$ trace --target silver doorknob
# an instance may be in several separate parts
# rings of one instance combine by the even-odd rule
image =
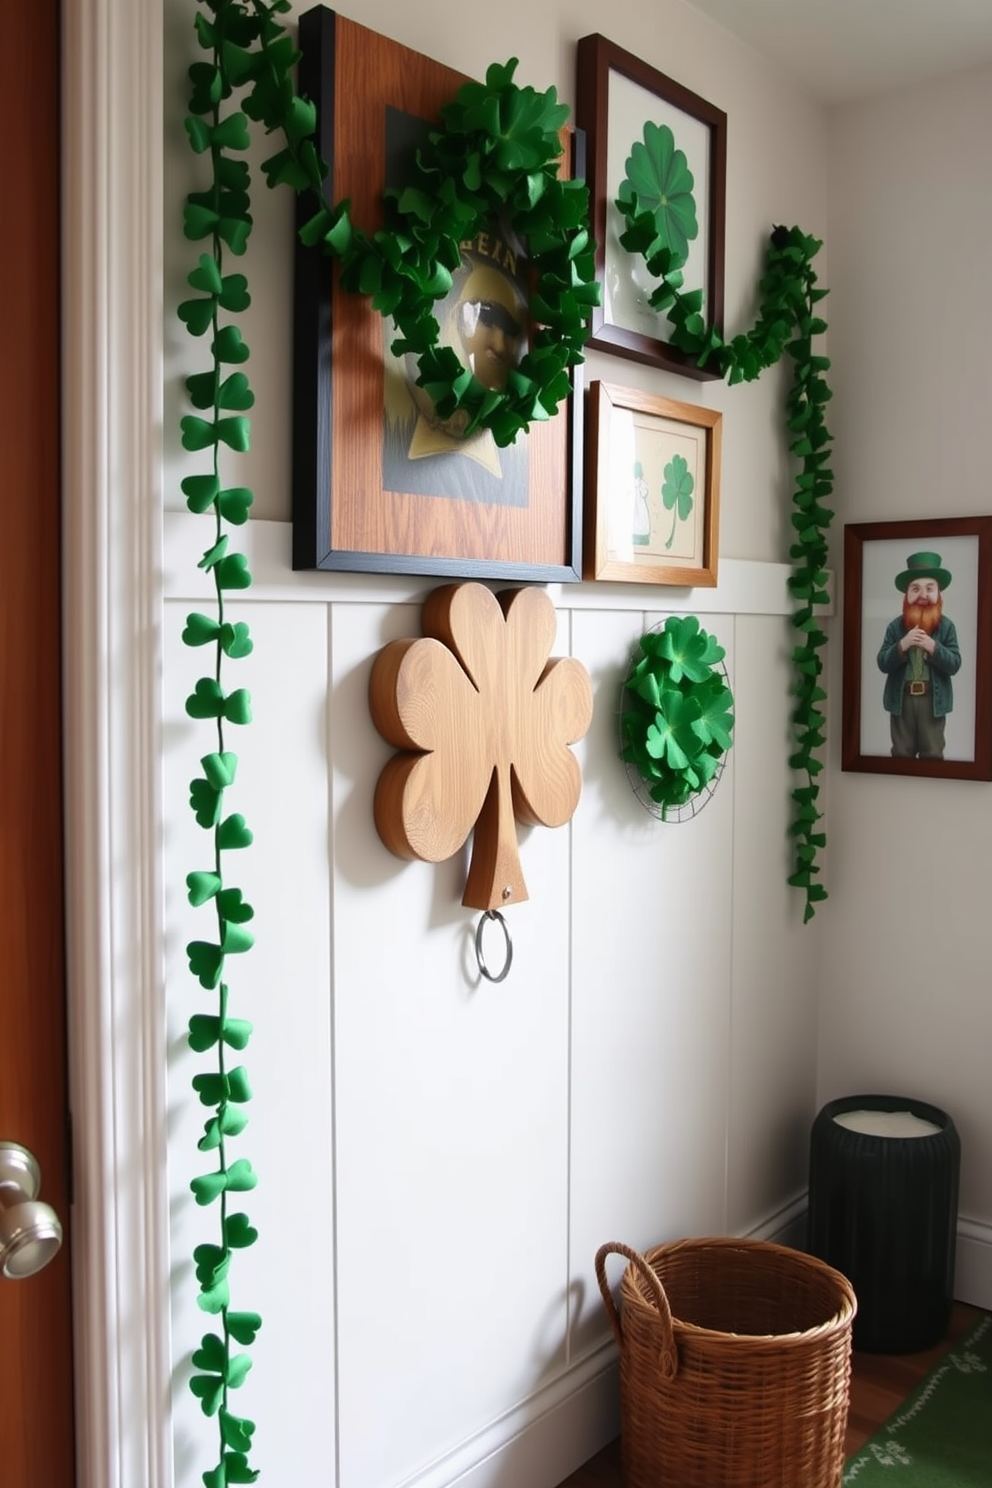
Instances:
[[[8,1279],[24,1278],[39,1272],[57,1253],[62,1243],[63,1231],[57,1215],[49,1205],[38,1200],[41,1184],[41,1174],[38,1162],[28,1149],[14,1142],[0,1141],[0,1275]]]

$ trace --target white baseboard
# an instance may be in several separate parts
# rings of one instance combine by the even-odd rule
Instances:
[[[619,1434],[619,1381],[615,1346],[610,1341],[514,1409],[405,1482],[399,1488],[502,1488],[511,1483],[517,1488],[552,1488],[599,1451]],[[806,1204],[804,1195],[773,1214],[749,1231],[746,1238],[764,1239],[800,1248],[804,1248]]]
[[[515,1488],[552,1488],[615,1438],[619,1431],[619,1389],[616,1351],[611,1342],[606,1344],[425,1470],[406,1480],[400,1488],[503,1488],[511,1482]],[[960,1300],[992,1311],[992,1226],[961,1219],[958,1230],[955,1296]],[[745,1238],[766,1240],[805,1249],[807,1199],[803,1195],[750,1229]]]
[[[598,1349],[425,1470],[405,1480],[400,1488],[507,1488],[552,1488],[619,1434],[619,1388],[616,1350],[611,1341]]]
[[[992,1311],[992,1224],[958,1217],[954,1295],[957,1300]],[[749,1233],[751,1238],[769,1239],[801,1249],[805,1249],[807,1200],[804,1196]]]
[[[615,1347],[608,1343],[424,1471],[406,1480],[400,1488],[503,1488],[510,1482],[517,1488],[552,1488],[605,1446],[619,1433],[619,1387]],[[958,1229],[955,1296],[960,1300],[992,1311],[992,1226],[961,1219]],[[745,1238],[769,1240],[799,1249],[805,1248],[807,1199],[803,1195],[752,1228]]]
[[[770,1215],[764,1220],[745,1232],[744,1238],[769,1241],[801,1250],[806,1249],[807,1209],[807,1197],[804,1193]]]
[[[958,1300],[992,1311],[992,1225],[959,1218],[957,1238],[955,1278],[955,1295]]]

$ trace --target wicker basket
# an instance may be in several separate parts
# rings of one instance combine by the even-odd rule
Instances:
[[[643,1255],[617,1242],[602,1246],[596,1256],[597,1277],[620,1350],[621,1460],[625,1488],[836,1488],[841,1483],[850,1383],[851,1334],[856,1302],[851,1284],[838,1272],[813,1256],[767,1242],[712,1237],[661,1245]],[[606,1280],[606,1259],[613,1252],[630,1260],[621,1282],[619,1311]]]

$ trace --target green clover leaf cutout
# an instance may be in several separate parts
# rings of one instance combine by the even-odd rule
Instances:
[[[721,753],[731,748],[734,719],[732,709],[733,699],[730,691],[715,675],[694,689],[693,696],[700,704],[700,717],[693,726],[704,745],[717,744]]]
[[[713,784],[733,737],[732,697],[722,666],[724,649],[700,627],[697,617],[669,617],[664,625],[642,636],[629,664],[623,687],[620,758],[636,771],[664,821],[671,809],[683,806]]]
[[[665,549],[671,549],[675,536],[677,521],[687,521],[693,507],[692,495],[695,485],[694,478],[684,457],[676,452],[669,463],[665,465],[663,473],[664,477],[661,494],[664,508],[673,512],[672,527],[665,544]]]
[[[693,697],[685,697],[673,688],[663,694],[660,708],[653,723],[648,726],[645,747],[652,759],[664,760],[673,770],[684,770],[700,748],[700,741],[693,727],[700,717],[701,711],[698,703]]]
[[[211,1375],[195,1375],[190,1380],[190,1391],[200,1400],[203,1413],[208,1416],[216,1414],[224,1397],[225,1389],[225,1381],[221,1376]]]
[[[222,1408],[219,1415],[223,1440],[226,1446],[232,1449],[244,1453],[251,1449],[251,1439],[255,1429],[255,1423],[244,1418],[237,1418]]]
[[[224,1226],[225,1241],[231,1249],[239,1249],[248,1248],[254,1244],[258,1237],[258,1232],[250,1223],[247,1214],[239,1212],[227,1216]],[[244,1342],[247,1340],[238,1340]]]
[[[228,1312],[227,1321],[228,1331],[237,1342],[245,1346],[250,1346],[255,1340],[256,1336],[262,1325],[262,1319],[256,1312]]]
[[[639,209],[653,214],[656,237],[656,249],[668,249],[673,267],[684,264],[688,256],[690,242],[699,235],[693,194],[694,178],[683,151],[676,148],[673,133],[667,125],[659,125],[650,120],[645,123],[642,141],[634,142],[625,165],[626,177],[620,187],[619,200],[630,202],[636,197]]]
[[[697,617],[689,616],[682,619],[672,617],[668,619],[657,643],[657,654],[669,663],[670,682],[679,683],[685,677],[694,682],[704,681],[711,673],[711,667],[724,659],[724,650],[701,628]]]

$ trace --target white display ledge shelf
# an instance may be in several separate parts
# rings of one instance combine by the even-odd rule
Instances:
[[[719,560],[719,584],[713,588],[604,583],[554,584],[547,586],[557,609],[629,611],[637,612],[676,612],[690,610],[695,614],[790,615],[795,607],[786,587],[791,570],[789,564],[729,558]],[[244,552],[253,576],[251,601],[295,601],[337,603],[391,603],[420,602],[425,594],[451,578],[354,572],[293,571],[291,565],[291,523],[254,519],[240,529],[230,529],[232,550]],[[213,522],[185,512],[168,511],[164,515],[163,598],[203,603],[214,591],[210,577],[196,565],[213,540]],[[830,582],[831,604],[818,611],[827,618],[834,612]],[[516,581],[493,581],[493,588],[503,588]]]

